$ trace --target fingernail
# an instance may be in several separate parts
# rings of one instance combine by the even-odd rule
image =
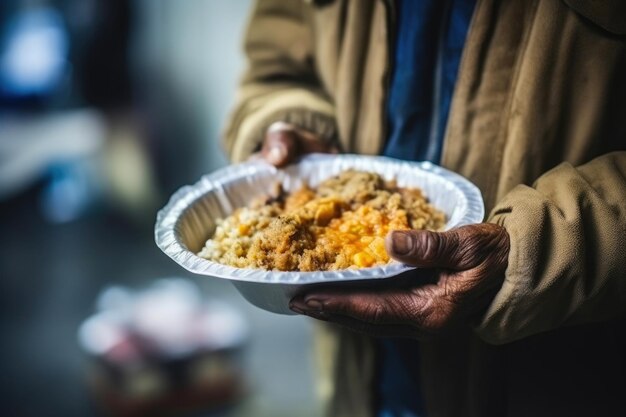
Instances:
[[[392,244],[392,249],[395,254],[400,255],[407,255],[412,251],[413,247],[413,240],[409,234],[401,231],[394,231],[391,236]]]
[[[316,311],[321,311],[323,306],[322,307],[322,303],[318,300],[314,299],[310,299],[305,302],[308,309]]]
[[[297,313],[301,314],[305,314],[306,309],[307,311],[307,307],[306,305],[303,301],[299,300],[292,300],[289,304],[289,308]]]
[[[301,309],[296,306],[297,305],[291,304],[289,306],[290,310],[294,311],[296,313],[302,315],[306,313]]]
[[[279,164],[283,162],[287,154],[287,153],[286,149],[282,146],[278,145],[273,145],[269,150],[266,157],[270,163],[275,164]]]

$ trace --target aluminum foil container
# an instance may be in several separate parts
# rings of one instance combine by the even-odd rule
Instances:
[[[277,182],[281,183],[285,190],[292,191],[301,187],[305,182],[314,188],[322,181],[347,169],[354,169],[378,173],[388,180],[395,179],[400,187],[420,187],[431,203],[446,214],[446,230],[462,225],[481,222],[484,215],[484,207],[481,194],[477,187],[462,176],[428,162],[408,162],[385,157],[353,155],[330,155],[314,154],[305,157],[295,164],[280,170],[261,161],[249,162],[227,167],[202,177],[195,185],[183,187],[174,194],[167,205],[158,213],[155,228],[155,240],[160,249],[185,269],[197,274],[230,280],[248,301],[263,309],[282,314],[293,314],[288,307],[289,300],[295,295],[320,285],[334,285],[357,281],[386,279],[406,272],[415,268],[393,261],[386,265],[371,268],[305,272],[279,271],[237,268],[216,263],[197,256],[207,240],[214,232],[217,219],[226,217],[239,207],[246,206],[255,198],[268,195]]]

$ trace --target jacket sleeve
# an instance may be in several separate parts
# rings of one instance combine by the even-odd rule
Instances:
[[[559,327],[619,318],[626,316],[626,151],[607,154],[579,167],[564,163],[541,176],[532,187],[517,186],[492,211],[489,221],[502,225],[510,234],[511,246],[504,284],[475,330],[487,342],[498,344],[509,342]]]
[[[321,86],[315,72],[312,27],[305,2],[293,0],[257,0],[250,19],[245,37],[245,50],[248,67],[241,83],[236,99],[235,107],[227,124],[224,135],[224,144],[226,152],[233,161],[240,161],[246,158],[260,146],[269,125],[277,121],[288,122],[315,133],[324,141],[336,141],[336,127],[333,104]]]

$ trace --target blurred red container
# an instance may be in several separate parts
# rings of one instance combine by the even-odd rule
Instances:
[[[241,353],[248,336],[247,326],[241,314],[223,302],[204,300],[196,287],[188,281],[177,279],[159,280],[144,291],[133,292],[121,287],[113,287],[103,291],[98,301],[98,311],[81,325],[79,332],[79,342],[90,358],[89,383],[97,400],[109,415],[122,417],[151,416],[179,416],[217,413],[221,415],[240,401],[245,393],[245,380],[241,362]]]

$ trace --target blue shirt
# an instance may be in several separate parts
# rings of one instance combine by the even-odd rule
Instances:
[[[396,0],[397,28],[393,68],[387,107],[389,133],[383,153],[388,156],[417,161],[424,160],[439,163],[448,114],[461,56],[476,0]],[[401,339],[382,339],[380,343],[381,355],[380,383],[378,387],[379,417],[418,417],[425,416],[420,384],[419,345],[416,341]]]
[[[453,91],[456,81],[460,59],[476,0],[396,0],[397,27],[393,67],[387,107],[389,134],[383,153],[388,156],[411,160],[427,160],[438,164],[440,160],[443,138]]]

